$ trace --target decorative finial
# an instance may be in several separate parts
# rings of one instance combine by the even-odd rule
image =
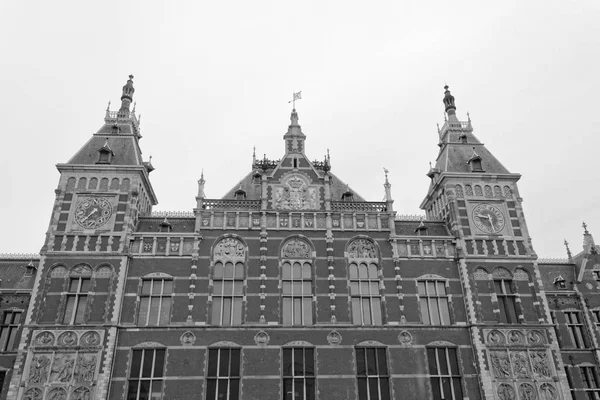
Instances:
[[[109,99],[108,104],[106,110],[107,112],[110,111],[111,102]]]
[[[201,174],[201,180],[204,180],[204,176],[203,169],[202,167]]]
[[[467,111],[468,122],[470,123],[471,121],[470,117],[470,113]]]
[[[134,102],[133,109],[132,108],[132,113],[135,113],[136,109],[136,102]]]
[[[329,162],[330,160],[330,152],[328,147],[327,149],[327,158]]]
[[[589,234],[588,230],[587,229],[587,225],[584,221],[582,224],[583,229],[584,227],[584,232],[585,234]]]
[[[296,93],[293,93],[293,99],[290,101],[288,101],[288,104],[291,103],[293,104],[293,111],[295,111],[295,101],[298,100],[302,99],[301,95],[302,91],[300,91]]]
[[[437,131],[439,135],[440,134],[440,130],[439,123],[436,123],[437,127]]]
[[[455,116],[456,107],[455,104],[455,99],[452,95],[449,90],[449,86],[446,84],[444,87],[445,91],[444,95],[443,102],[445,106],[445,111],[449,118]]]
[[[445,113],[444,114],[444,121],[447,122],[447,117]]]
[[[388,176],[389,170],[387,168],[383,167],[385,178],[385,182],[386,184],[390,183],[388,181]]]
[[[572,259],[572,254],[570,250],[568,241],[565,238],[564,242],[564,246],[565,245],[569,261],[570,260]]]
[[[152,161],[152,157],[154,156],[150,155],[149,157],[149,161],[151,164]]]

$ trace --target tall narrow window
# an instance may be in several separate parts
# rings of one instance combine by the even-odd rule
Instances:
[[[207,383],[206,400],[239,400],[240,368],[240,349],[228,349],[222,348],[220,349],[209,349],[208,360]]]
[[[312,267],[310,262],[283,262],[282,269],[283,320],[283,325],[313,325],[312,304]]]
[[[568,384],[571,395],[573,398],[575,395],[574,388],[572,378],[570,371],[570,367],[566,366],[564,368],[567,379]]]
[[[91,277],[71,277],[69,280],[69,285],[68,289],[65,314],[63,320],[63,324],[84,324],[85,312],[88,300],[88,293],[91,287]]]
[[[358,264],[354,263],[349,265],[350,287],[352,307],[353,323],[357,325],[382,325],[381,296],[379,287],[380,283],[377,265],[373,263],[369,264],[363,263]]]
[[[429,367],[431,385],[434,400],[458,400],[463,398],[461,383],[461,376],[459,371],[457,357],[455,348],[428,348],[427,352]]]
[[[356,347],[356,354],[357,378],[359,397],[360,400],[390,400],[389,375],[387,365],[386,352],[386,348],[366,347]]]
[[[597,329],[600,329],[600,310],[594,310],[590,311],[592,312],[593,321]]]
[[[441,280],[426,280],[424,281],[418,281],[417,283],[423,323],[429,325],[450,325],[448,295],[447,297],[445,282]]]
[[[17,331],[18,331],[22,313],[21,311],[6,311],[4,314],[1,327],[0,328],[0,351],[5,352],[14,350],[15,346],[16,338]]]
[[[231,261],[224,264],[220,262],[215,263],[213,279],[214,283],[212,313],[212,324],[217,325],[240,325],[242,322],[242,305],[244,277],[244,267],[243,263],[239,262],[234,265]]]
[[[580,367],[580,371],[583,383],[584,389],[587,395],[587,398],[591,400],[596,400],[600,399],[600,387],[596,369],[593,367]]]
[[[314,400],[315,398],[314,348],[284,348],[283,351],[283,400]]]
[[[165,353],[165,349],[142,349],[138,350],[133,350],[131,364],[127,400],[158,400],[162,399],[163,383],[164,376]]]
[[[581,321],[581,313],[577,311],[565,311],[564,314],[566,320],[566,324],[570,334],[571,342],[575,348],[585,348],[586,344],[584,338],[583,328],[583,324]]]
[[[500,311],[500,322],[505,323],[517,323],[518,321],[517,317],[516,304],[515,300],[516,296],[512,289],[512,280],[508,279],[494,279],[494,285]]]
[[[144,279],[142,282],[142,292],[140,298],[140,304],[138,316],[138,324],[143,326],[150,325],[165,325],[169,323],[171,310],[173,285],[172,279]]]

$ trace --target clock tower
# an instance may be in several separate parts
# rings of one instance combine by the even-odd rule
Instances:
[[[457,249],[456,257],[467,313],[467,320],[479,371],[480,386],[485,398],[495,399],[527,398],[526,394],[532,392],[534,387],[547,388],[557,398],[570,398],[566,377],[542,282],[536,254],[533,249],[522,207],[517,184],[521,176],[508,170],[474,134],[470,118],[461,122],[456,115],[455,99],[446,85],[443,101],[445,108],[445,123],[438,131],[440,149],[436,161],[427,174],[430,179],[430,188],[421,206],[430,220],[442,220],[456,239]],[[540,376],[519,369],[524,360],[536,358],[554,360],[551,373]],[[562,384],[554,387],[559,380]]]

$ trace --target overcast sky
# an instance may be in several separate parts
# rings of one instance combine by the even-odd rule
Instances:
[[[443,86],[447,82],[456,100],[459,120],[470,112],[475,134],[510,171],[523,174],[519,186],[534,248],[540,257],[565,257],[563,239],[569,240],[574,253],[581,250],[583,219],[600,242],[600,205],[598,177],[598,153],[600,149],[600,1],[596,0],[420,1],[143,1],[2,1],[0,5],[0,114],[2,118],[2,152],[0,170],[2,223],[0,252],[38,252],[44,241],[59,176],[54,164],[65,162],[101,127],[108,100],[117,110],[121,89],[130,73],[134,74],[135,100],[142,117],[142,151],[157,169],[150,176],[160,204],[154,210],[192,210],[195,204],[196,182],[204,168],[207,196],[220,199],[251,167],[252,148],[274,160],[283,156],[292,92],[303,90],[297,107],[310,159],[321,159],[329,147],[333,172],[368,200],[379,201],[384,197],[382,167],[389,168],[395,209],[402,214],[422,213],[418,208],[428,189],[428,163],[435,160],[438,152],[436,123],[443,123]]]

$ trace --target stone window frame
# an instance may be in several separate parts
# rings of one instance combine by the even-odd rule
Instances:
[[[452,293],[450,293],[450,280],[442,276],[435,274],[426,274],[420,276],[415,279],[415,289],[419,312],[421,316],[421,321],[424,325],[431,326],[451,326],[456,324],[455,318],[452,297]],[[424,298],[445,298],[447,299],[448,317],[448,323],[432,324],[431,323],[427,324],[424,321],[424,310],[422,309],[421,300]],[[424,282],[427,290],[427,283],[432,281],[435,282],[437,287],[437,283],[443,282],[444,286],[446,292],[444,296],[422,296],[419,291],[419,283]],[[439,312],[439,302],[438,304],[438,314]],[[429,310],[429,315],[431,315],[431,310]]]
[[[165,326],[169,325],[172,319],[174,298],[175,296],[175,280],[173,276],[169,274],[161,272],[154,272],[139,278],[138,288],[136,302],[134,323],[138,326]],[[169,298],[170,300],[169,310],[167,320],[163,324],[159,318],[156,324],[148,324],[150,317],[152,298],[160,297],[158,315],[160,318],[163,305],[162,298]],[[141,324],[140,314],[142,310],[142,299],[147,297],[150,299],[148,302],[147,316],[145,324]],[[154,281],[162,281],[161,286],[161,291],[160,295],[152,293],[154,285]],[[150,293],[147,295],[143,293],[144,289],[144,282],[147,282],[152,281],[150,288]],[[171,294],[164,294],[165,282],[171,282]]]
[[[433,379],[439,379],[440,381],[444,378],[450,378],[450,383],[454,379],[458,379],[459,383],[458,389],[460,393],[458,397],[455,398],[456,390],[452,390],[452,399],[447,400],[459,400],[463,398],[467,392],[465,389],[465,383],[461,355],[459,350],[459,346],[453,343],[444,341],[437,341],[429,343],[425,346],[426,350],[427,363],[427,375],[432,392],[432,399],[439,400],[434,397],[433,386]],[[432,350],[436,351],[436,367],[439,367],[439,357],[437,352],[440,348],[445,350],[447,366],[449,367],[450,374],[443,374],[433,375],[431,369],[431,363],[429,351]],[[449,365],[448,353],[451,348],[455,353],[457,375],[453,374]]]
[[[22,324],[23,325],[27,310],[14,307],[8,309],[2,310],[2,319],[0,322],[0,353],[17,351],[16,347],[19,345],[19,339],[17,339],[17,335]],[[14,317],[16,313],[20,314],[18,322],[14,324]],[[12,314],[11,321],[13,322],[5,323],[8,314]],[[9,345],[14,331],[12,346]],[[5,330],[7,330],[9,334],[4,334]]]
[[[210,373],[211,357],[210,359],[211,352],[217,351],[218,358],[222,351],[230,351],[229,360],[231,360],[231,352],[235,351],[239,352],[238,375],[234,376],[237,381],[237,396],[234,400],[241,400],[241,379],[243,376],[243,348],[237,343],[226,341],[219,341],[221,342],[214,343],[208,346],[206,350],[205,365],[205,387],[204,392],[205,396],[205,400],[218,400],[218,382],[215,387],[214,396],[210,396],[209,390],[211,390],[209,381],[214,380],[218,381],[221,376],[220,374],[220,366],[218,363],[216,375],[209,375]],[[227,376],[228,386],[229,388],[232,378],[228,369],[228,374],[222,376]],[[220,360],[220,359],[217,360],[217,364]],[[228,367],[231,368],[231,363]]]
[[[165,383],[167,372],[168,347],[162,344],[155,342],[145,342],[136,345],[131,348],[129,352],[129,359],[127,372],[125,393],[129,394],[130,386],[132,381],[136,381],[140,382],[143,380],[150,380],[151,384],[156,381],[162,381],[159,400],[164,398]],[[140,376],[142,371],[143,365],[142,361],[147,351],[153,351],[153,359],[151,375],[148,379],[141,379],[142,377],[132,377],[132,371],[134,355],[136,351],[142,351],[142,358],[140,361]],[[155,379],[154,372],[155,374],[156,350],[160,350],[164,351],[163,361],[162,376],[160,379]],[[138,385],[137,395],[139,395],[139,387]]]
[[[368,397],[363,396],[365,400],[371,400],[369,390],[369,379],[377,379],[378,385],[378,400],[392,400],[391,379],[392,377],[390,365],[390,358],[388,352],[388,346],[376,341],[366,341],[356,344],[354,347],[354,359],[356,367],[356,380],[359,398],[361,395],[361,388],[360,379],[366,379],[365,389]],[[375,374],[369,374],[367,349],[374,349],[376,361],[375,362],[377,373]],[[359,374],[359,350],[363,350],[365,359],[365,374]],[[382,353],[385,357],[385,361],[384,365],[387,373],[381,374],[379,370],[381,366],[378,359]]]
[[[317,367],[316,354],[316,348],[313,344],[303,341],[293,341],[282,346],[280,360],[281,364],[281,378],[282,398],[285,400],[289,399],[293,400],[294,398],[286,397],[286,380],[291,380],[292,386],[292,391],[294,391],[295,384],[298,379],[302,379],[302,385],[304,396],[306,399],[307,385],[308,382],[312,381],[312,397],[310,398],[316,399],[317,387],[317,375],[316,371]],[[297,375],[295,371],[297,363],[292,362],[295,358],[297,350],[301,350],[303,355],[303,371],[306,367],[306,350],[312,350],[312,375],[307,375],[304,370],[303,373]],[[291,350],[291,364],[294,370],[291,374],[286,374],[285,368],[286,364],[285,359],[285,353]]]

